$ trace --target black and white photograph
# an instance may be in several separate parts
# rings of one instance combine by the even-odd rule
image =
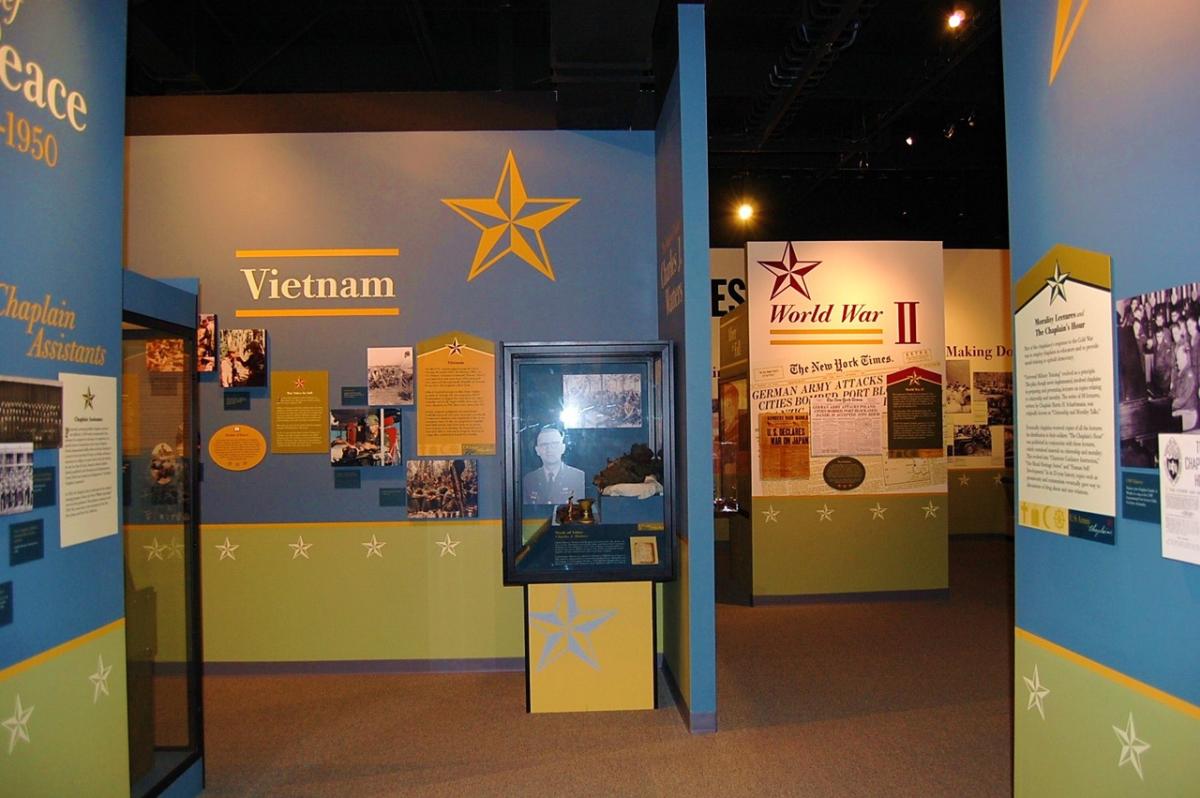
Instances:
[[[399,410],[392,408],[340,408],[330,410],[330,464],[334,467],[387,467],[398,466],[401,461],[401,422]]]
[[[1116,306],[1120,411],[1121,466],[1156,468],[1158,455],[1157,436],[1161,433],[1200,432],[1200,389],[1196,373],[1200,366],[1200,283],[1192,283],[1118,300]]]
[[[636,428],[642,426],[642,375],[637,373],[563,374],[563,403],[562,422],[565,427],[582,429],[603,428]]]
[[[146,339],[145,346],[146,370],[150,373],[182,373],[184,369],[184,355],[183,340],[179,338]]]
[[[477,460],[473,459],[409,460],[407,464],[407,516],[411,519],[473,518],[478,517],[478,479]]]
[[[197,326],[196,360],[198,372],[211,372],[215,370],[217,358],[216,319],[216,314],[199,314]]]
[[[989,372],[980,371],[973,374],[973,394],[976,400],[986,400],[988,425],[1011,425],[1013,414],[1013,384],[1011,371]]]
[[[954,425],[954,440],[951,455],[958,457],[977,457],[990,458],[992,453],[992,439],[991,428],[985,424],[970,424],[966,425]]]
[[[222,387],[228,388],[255,387],[265,387],[267,383],[267,342],[265,329],[222,329],[220,333],[220,379]]]
[[[0,516],[27,512],[33,510],[33,443],[2,443],[0,447]]]
[[[375,406],[411,405],[414,401],[414,364],[412,347],[375,347],[367,349],[367,369],[368,405]]]
[[[63,408],[61,384],[48,381],[29,381],[10,378],[0,378],[0,443],[31,443],[35,449],[59,448],[62,442],[62,420]]]
[[[946,364],[946,388],[944,394],[944,412],[948,414],[967,413],[971,412],[972,406],[971,374],[970,361],[966,359],[947,359]]]

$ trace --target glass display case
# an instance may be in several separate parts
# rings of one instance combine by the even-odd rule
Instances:
[[[613,343],[524,343],[503,345],[504,506],[505,582],[509,584],[585,581],[666,581],[675,577],[674,515],[673,376],[671,345],[667,342],[617,342]]]

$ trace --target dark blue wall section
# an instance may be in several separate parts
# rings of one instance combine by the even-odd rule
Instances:
[[[1052,86],[1048,81],[1055,38],[1056,4],[1037,0],[1007,0],[1004,5],[1005,81],[1013,277],[1020,278],[1053,244],[1062,243],[1112,255],[1115,299],[1199,280],[1195,254],[1200,251],[1200,226],[1195,215],[1200,179],[1195,143],[1200,134],[1200,108],[1195,91],[1200,82],[1200,51],[1195,46],[1195,32],[1200,29],[1200,7],[1192,3],[1089,3]],[[1017,534],[1016,601],[1018,626],[1196,704],[1200,695],[1200,567],[1161,558],[1160,525],[1119,518],[1115,547],[1104,546],[1019,527]]]
[[[218,328],[261,327],[268,329],[270,369],[328,371],[332,407],[338,407],[342,387],[366,385],[366,348],[376,346],[414,346],[423,339],[455,329],[495,341],[653,340],[657,337],[654,309],[654,139],[650,132],[542,132],[499,132],[315,134],[143,137],[130,140],[128,266],[153,277],[200,276],[200,312],[218,314]],[[362,469],[362,494],[336,489],[327,455],[271,455],[251,472],[231,473],[205,462],[202,497],[204,522],[323,522],[404,519],[404,508],[378,506],[378,487],[403,487],[405,469]],[[511,253],[467,282],[481,232],[441,200],[494,196],[510,150],[529,197],[580,200],[541,231],[555,277],[553,281]],[[242,268],[279,268],[279,277],[313,275],[387,275],[395,281],[396,300],[349,300],[324,305],[399,306],[399,317],[315,318],[234,318],[237,309],[318,307],[322,300],[252,300]],[[202,441],[225,424],[246,423],[269,435],[268,390],[253,388],[250,411],[225,411],[216,373],[201,376]],[[398,258],[235,259],[236,249],[399,248]],[[480,458],[480,516],[499,518],[502,470],[499,456]],[[416,455],[415,409],[401,411],[404,458]],[[499,199],[507,206],[507,187]]]
[[[75,115],[79,130],[19,93],[0,86],[0,125],[18,127],[24,118],[30,129],[29,152],[21,153],[19,130],[10,148],[7,131],[0,139],[0,281],[0,349],[4,354],[0,374],[54,380],[60,372],[118,376],[120,368],[121,257],[126,3],[121,0],[90,0],[86,2],[25,2],[2,32],[2,43],[13,48],[23,62],[36,62],[44,71],[46,87],[53,76],[80,94],[88,112]],[[51,507],[0,518],[0,582],[13,581],[14,623],[0,628],[0,669],[124,616],[120,535],[115,535],[61,550],[57,504]],[[9,523],[38,519],[45,524],[45,558],[11,567],[7,557]],[[40,304],[46,301],[75,313],[73,329],[33,325],[11,318],[7,311],[13,298]],[[29,353],[40,328],[47,340],[105,349],[102,366],[34,356]],[[42,138],[53,136],[55,156],[34,160],[33,130]],[[58,468],[58,450],[42,450],[35,453],[35,466]],[[67,105],[60,96],[57,105],[60,115]]]

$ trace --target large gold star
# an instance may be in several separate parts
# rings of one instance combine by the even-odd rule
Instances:
[[[579,202],[579,198],[532,198],[527,195],[514,155],[510,149],[494,194],[491,198],[442,199],[441,201],[482,231],[467,281],[471,281],[509,253],[516,255],[551,280],[556,280],[542,236],[543,229]],[[525,236],[531,232],[537,248]]]

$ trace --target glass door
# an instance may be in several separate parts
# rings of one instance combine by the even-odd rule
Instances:
[[[202,755],[198,578],[197,462],[195,330],[125,311],[123,329],[122,430],[127,665],[131,794],[136,797],[158,794]]]

